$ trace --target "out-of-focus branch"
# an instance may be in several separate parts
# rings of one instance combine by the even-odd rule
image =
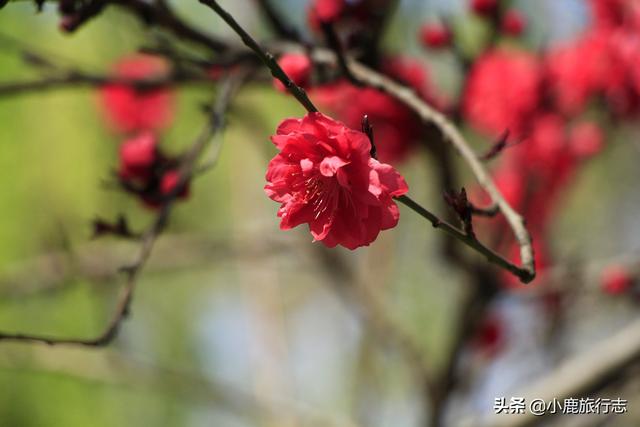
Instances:
[[[166,29],[182,40],[190,41],[212,50],[214,52],[221,53],[233,48],[229,43],[214,37],[208,34],[203,33],[185,22],[175,14],[173,10],[168,6],[167,2],[149,2],[142,0],[109,0],[114,4],[131,11],[145,24],[158,26]]]
[[[74,13],[63,18],[63,27],[68,31],[75,31],[91,19],[97,16],[109,5],[115,5],[129,10],[143,23],[147,25],[155,25],[166,29],[182,40],[188,40],[216,52],[223,52],[231,48],[229,44],[211,35],[204,33],[183,21],[169,6],[166,1],[123,0],[92,0],[83,3]],[[46,0],[40,0],[43,4]]]
[[[98,244],[85,244],[75,247],[72,254],[62,251],[52,251],[24,261],[0,273],[0,300],[11,303],[12,300],[21,300],[32,296],[56,292],[71,284],[71,279],[77,278],[96,283],[110,282],[117,279],[117,270],[122,263],[122,257],[114,255],[121,252],[129,242],[105,242]],[[213,258],[220,263],[232,258],[245,261],[280,255],[294,250],[290,241],[279,235],[263,235],[260,241],[255,241],[255,232],[243,231],[234,237],[226,236],[203,236],[196,234],[167,234],[154,245],[154,256],[146,265],[145,270],[150,273],[200,267],[210,263]],[[235,247],[229,242],[233,240],[246,242],[241,249]]]
[[[287,40],[299,42],[303,42],[302,36],[297,29],[285,21],[273,5],[271,0],[255,0],[256,2],[274,30],[279,36]]]
[[[326,267],[323,271],[331,275],[331,282],[336,292],[347,301],[355,300],[364,321],[378,338],[391,344],[398,350],[408,363],[418,382],[427,388],[431,397],[434,391],[433,376],[430,362],[421,346],[404,329],[395,318],[391,316],[381,297],[376,293],[359,277],[352,267],[348,265],[343,257],[338,253],[321,246],[313,246],[313,257]]]
[[[498,292],[496,278],[483,266],[471,264],[467,266],[469,277],[472,283],[464,289],[460,304],[457,310],[456,321],[452,328],[452,340],[444,358],[445,362],[442,370],[434,380],[434,394],[433,398],[434,403],[429,426],[436,427],[442,425],[448,399],[458,384],[460,379],[459,364],[466,345],[473,336],[484,317],[488,306]]]
[[[165,77],[150,79],[126,79],[86,73],[78,70],[50,76],[35,80],[15,82],[0,82],[0,96],[7,96],[37,92],[63,88],[94,87],[100,87],[106,85],[123,85],[130,86],[139,90],[150,90],[154,88],[164,87],[177,84],[214,83],[211,78],[203,74],[195,74],[175,73]]]
[[[95,337],[86,339],[78,338],[60,338],[42,335],[17,333],[0,333],[0,341],[12,341],[39,342],[51,345],[56,344],[63,344],[89,346],[104,346],[110,343],[115,337],[123,320],[128,316],[138,275],[144,266],[152,251],[154,243],[167,224],[173,204],[176,198],[184,189],[194,172],[199,156],[203,153],[214,137],[224,127],[224,115],[228,108],[233,95],[241,83],[242,77],[228,78],[222,85],[214,107],[204,129],[183,158],[179,167],[179,181],[167,196],[155,219],[142,237],[141,247],[133,263],[121,269],[127,277],[111,319],[102,333]]]
[[[560,400],[571,397],[575,398],[592,394],[620,377],[627,368],[640,360],[640,320],[636,320],[621,331],[561,364],[557,369],[528,388],[513,394],[515,396],[524,397],[528,403],[533,399],[541,399],[547,402],[551,401],[555,398]],[[533,425],[541,420],[529,412],[525,414],[496,414],[481,422],[475,418],[459,425],[464,426],[511,427],[525,427]]]
[[[326,41],[329,46],[334,52],[342,75],[352,84],[358,86],[362,86],[362,83],[354,77],[351,73],[345,58],[344,48],[332,22],[321,22],[321,27],[325,36]]]
[[[271,405],[266,406],[261,392],[238,386],[232,382],[210,377],[194,370],[171,366],[164,366],[153,361],[120,351],[105,349],[100,352],[89,352],[74,348],[34,348],[29,351],[33,357],[26,360],[9,357],[9,352],[3,352],[0,356],[0,370],[27,370],[33,372],[55,374],[81,381],[137,390],[144,392],[151,390],[191,402],[199,402],[210,408],[220,409],[248,421],[261,419],[267,412],[287,411],[292,412],[299,416],[305,426],[328,427],[357,427],[357,424],[346,417],[330,415],[297,397],[285,395],[269,396]],[[76,363],[81,355],[82,363]]]

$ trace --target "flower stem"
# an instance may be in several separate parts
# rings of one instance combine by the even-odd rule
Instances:
[[[510,262],[500,255],[480,242],[474,235],[469,234],[441,219],[436,215],[428,210],[406,195],[402,195],[395,198],[398,201],[403,204],[429,221],[433,227],[441,230],[454,237],[466,245],[479,252],[485,256],[488,261],[505,269],[518,277],[524,283],[529,283],[535,276],[530,273],[527,269],[521,268]]]

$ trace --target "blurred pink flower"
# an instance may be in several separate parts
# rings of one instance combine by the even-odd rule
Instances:
[[[524,119],[534,112],[538,106],[541,87],[541,69],[538,59],[532,54],[518,50],[499,49],[490,51],[482,55],[474,64],[467,79],[466,91],[463,95],[463,113],[470,123],[478,129],[493,135],[497,135],[509,129],[512,135],[520,136],[522,132]]]

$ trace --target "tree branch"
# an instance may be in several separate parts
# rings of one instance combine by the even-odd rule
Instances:
[[[283,84],[308,112],[316,112],[318,111],[306,94],[306,92],[292,81],[282,69],[277,62],[272,54],[264,50],[238,23],[235,19],[214,0],[198,0],[203,4],[211,8],[239,35],[245,45],[251,49],[271,71],[273,77],[281,81]]]
[[[434,228],[437,228],[454,237],[463,243],[485,256],[488,261],[512,273],[525,283],[530,281],[527,270],[524,270],[513,264],[491,249],[485,246],[473,235],[469,234],[441,219],[437,216],[417,203],[409,197],[405,195],[395,198],[400,202],[428,220]]]
[[[112,3],[131,11],[144,23],[150,25],[156,25],[165,28],[181,39],[190,41],[200,45],[218,53],[225,52],[232,48],[229,44],[199,31],[182,21],[165,2],[148,2],[141,0],[111,0]]]
[[[30,92],[52,90],[61,88],[86,86],[93,87],[99,87],[107,85],[119,85],[130,86],[139,90],[151,90],[151,89],[184,83],[214,83],[210,77],[203,75],[176,73],[163,78],[147,79],[126,79],[101,75],[90,74],[74,70],[65,73],[61,75],[52,76],[30,81],[12,82],[0,82],[0,96],[9,96],[21,94],[25,94]]]
[[[332,280],[330,282],[337,294],[346,301],[355,300],[362,310],[360,314],[366,325],[370,326],[372,332],[381,339],[395,346],[409,365],[415,376],[417,381],[427,389],[429,395],[433,396],[435,392],[435,386],[430,361],[418,342],[409,334],[389,312],[382,298],[368,285],[367,281],[361,278],[339,253],[329,250],[321,245],[312,247],[314,258],[326,267],[323,271],[330,275]]]
[[[179,179],[177,184],[167,196],[155,219],[143,236],[141,246],[137,256],[132,264],[121,269],[126,275],[126,281],[111,319],[102,333],[95,337],[86,339],[78,338],[60,338],[42,335],[17,333],[0,333],[0,341],[12,341],[39,342],[51,345],[62,344],[98,347],[108,345],[116,336],[120,326],[129,313],[132,299],[138,276],[150,255],[156,240],[165,227],[170,215],[171,209],[176,198],[182,191],[193,174],[198,157],[202,154],[213,138],[224,127],[224,114],[228,108],[232,95],[240,85],[241,78],[237,77],[225,81],[218,94],[216,104],[203,131],[185,155],[179,167]]]

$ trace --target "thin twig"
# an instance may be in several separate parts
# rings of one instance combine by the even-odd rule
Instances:
[[[126,275],[126,281],[111,319],[102,333],[95,337],[86,339],[78,338],[60,338],[42,335],[17,333],[0,333],[0,341],[14,341],[39,342],[51,345],[56,344],[62,344],[98,347],[108,345],[116,336],[121,324],[129,312],[132,299],[138,276],[150,255],[156,240],[166,226],[175,199],[184,189],[195,169],[197,160],[217,132],[222,130],[224,123],[224,114],[228,108],[232,95],[240,84],[239,78],[225,80],[217,97],[215,106],[205,128],[185,155],[179,167],[179,179],[177,184],[167,196],[155,219],[143,236],[141,246],[137,256],[132,264],[121,269]]]
[[[362,83],[352,75],[350,69],[347,64],[344,48],[336,31],[333,24],[330,22],[321,22],[321,27],[329,46],[335,53],[340,71],[347,80],[354,85],[358,86],[362,86]]]
[[[79,381],[138,391],[159,393],[192,403],[197,402],[231,414],[249,423],[262,418],[265,414],[284,411],[292,412],[301,418],[302,425],[310,427],[357,427],[358,425],[347,416],[327,414],[326,411],[304,400],[301,396],[279,395],[264,396],[264,390],[255,390],[225,379],[204,375],[195,369],[160,364],[150,358],[114,349],[105,349],[98,353],[82,352],[82,363],[78,363],[78,352],[74,352],[67,348],[33,348],[31,358],[19,358],[7,357],[7,351],[0,355],[0,372],[21,370],[44,374],[54,374]],[[262,403],[269,397],[269,406]]]
[[[466,345],[476,332],[486,314],[489,305],[498,292],[497,283],[491,272],[483,265],[469,267],[470,279],[474,281],[470,286],[464,289],[457,315],[457,320],[451,329],[453,338],[449,347],[446,351],[445,364],[434,381],[433,406],[429,427],[435,427],[441,426],[450,396],[458,384],[461,375],[459,371],[461,359]]]
[[[527,271],[520,268],[517,265],[513,264],[491,249],[483,245],[475,236],[471,235],[441,219],[431,212],[423,207],[406,195],[395,197],[400,202],[428,220],[434,228],[438,228],[457,239],[466,245],[474,249],[485,256],[488,261],[499,266],[520,278],[523,282],[527,282],[528,276]]]
[[[425,351],[415,339],[402,326],[391,314],[385,304],[384,299],[371,288],[363,278],[359,277],[357,273],[338,252],[332,251],[322,246],[312,246],[314,259],[326,266],[322,271],[331,276],[333,288],[340,297],[345,301],[355,300],[362,310],[360,314],[373,333],[381,339],[395,346],[406,360],[420,384],[424,385],[430,395],[435,394],[435,385],[433,381],[432,367]]]
[[[281,68],[272,54],[264,50],[242,27],[235,19],[214,0],[198,0],[203,4],[214,10],[240,37],[245,45],[253,51],[271,71],[273,77],[281,81],[289,91],[301,104],[308,112],[317,112],[318,110],[307,96],[305,91],[294,83]]]
[[[476,206],[472,204],[471,207],[471,213],[476,216],[493,217],[497,215],[500,211],[499,207],[495,204],[486,208],[481,208]]]
[[[154,25],[165,28],[182,40],[188,40],[207,48],[217,53],[224,52],[233,48],[227,42],[218,39],[208,34],[203,33],[186,23],[173,12],[165,2],[149,2],[142,0],[111,0],[110,2],[131,11],[145,24],[150,25]]]
[[[212,79],[204,75],[179,73],[160,78],[148,79],[127,79],[102,75],[97,75],[85,73],[81,71],[71,71],[62,75],[50,76],[35,80],[16,82],[0,82],[0,96],[8,96],[22,94],[26,94],[30,92],[49,90],[72,87],[74,88],[86,86],[93,87],[101,87],[107,85],[118,85],[129,86],[137,90],[147,90],[185,83],[214,83]]]

